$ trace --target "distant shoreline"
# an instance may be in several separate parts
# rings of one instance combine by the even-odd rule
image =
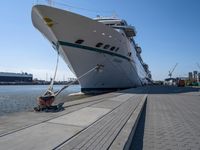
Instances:
[[[48,85],[51,83],[49,82],[0,82],[0,85]],[[65,85],[71,83],[69,82],[65,81],[67,82],[54,82],[54,85]],[[72,85],[77,85],[80,83],[77,82]]]

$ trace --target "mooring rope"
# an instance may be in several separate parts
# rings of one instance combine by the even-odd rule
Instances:
[[[66,88],[73,84],[82,78],[90,73],[95,70],[99,71],[103,66],[104,68],[104,65],[97,64],[97,65],[85,73],[78,77],[75,81],[71,82],[67,85],[63,86],[60,90],[55,92],[54,95],[56,96],[62,91]]]
[[[57,50],[57,58],[56,65],[55,69],[54,76],[51,81],[51,82],[46,92],[43,94],[45,96],[49,91],[52,95],[53,89],[53,87],[55,80],[58,68],[59,58],[59,50]]]
[[[71,82],[68,84],[64,86],[59,90],[55,92],[53,92],[53,86],[56,75],[57,70],[58,66],[58,57],[57,59],[56,69],[55,71],[54,78],[52,80],[51,84],[49,86],[48,90],[44,93],[42,97],[53,97],[51,96],[55,97],[63,91],[63,90],[76,82],[90,73],[95,70],[100,71],[102,67],[103,69],[104,65],[100,64],[98,64],[94,67],[89,70],[77,78],[75,81]],[[59,58],[59,53],[58,56]]]

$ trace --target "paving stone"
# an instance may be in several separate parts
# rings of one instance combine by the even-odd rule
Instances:
[[[105,100],[107,101],[103,101],[103,102],[92,105],[91,107],[102,108],[112,109],[120,105],[122,102],[110,100]]]
[[[130,134],[130,130],[125,129],[126,126],[130,125],[130,119],[139,106],[142,98],[146,93],[146,89],[149,93],[148,96],[147,103],[141,114],[136,131],[133,137],[130,149],[137,150],[155,150],[159,149],[170,150],[183,150],[185,149],[200,150],[200,94],[199,89],[185,88],[158,86],[151,86],[125,90],[109,94],[94,98],[89,98],[83,103],[79,101],[65,105],[69,108],[64,112],[55,115],[53,114],[41,115],[38,120],[34,121],[37,116],[28,114],[18,117],[20,119],[16,127],[12,128],[11,127],[12,120],[8,123],[4,120],[3,125],[11,125],[5,130],[16,129],[18,125],[23,124],[26,128],[26,125],[38,124],[0,137],[0,149],[50,149],[57,148],[55,149],[92,150],[113,149],[118,150],[119,147],[124,148],[122,143],[128,142],[131,137],[128,139],[121,139],[119,138],[126,134]],[[4,133],[5,129],[0,125],[0,132]],[[26,124],[30,115],[33,120]],[[91,115],[91,120],[87,118]],[[114,144],[122,144],[117,146]],[[56,117],[58,119],[52,119]]]
[[[66,149],[68,150],[73,149],[77,149],[86,150],[84,149],[93,150],[104,149],[108,149],[111,144],[118,134],[123,127],[126,122],[130,117],[132,113],[135,109],[141,100],[143,98],[140,96],[138,97],[127,95],[129,98],[123,103],[104,117],[100,120],[91,126],[86,130],[75,137],[71,140],[65,143],[60,149]]]
[[[99,103],[103,101],[107,101],[107,99],[112,97],[116,97],[123,94],[124,93],[116,93],[112,92],[114,93],[109,93],[91,97],[86,98],[78,100],[67,102],[64,104],[65,110],[60,112],[54,113],[43,113],[27,112],[23,112],[10,114],[8,115],[0,116],[0,136],[19,130],[24,128],[38,124],[63,115],[67,114],[85,107],[93,105]]]
[[[156,88],[149,88],[149,91],[147,103],[146,110],[141,117],[136,131],[133,139],[131,149],[142,150],[140,149],[146,150],[154,148],[155,149],[175,149],[179,150],[186,149],[192,149],[196,150],[200,149],[199,139],[200,129],[200,98],[197,93],[193,95],[193,93],[185,94],[186,90],[185,88],[179,89],[178,94],[174,94],[172,90],[164,91],[163,89],[167,90],[168,87],[160,87],[160,89]],[[177,87],[169,87],[172,89],[177,89]],[[157,89],[157,94],[153,93]]]
[[[85,127],[89,125],[97,120],[102,116],[109,112],[110,110],[111,109],[100,108],[87,107],[83,108],[74,112],[67,114],[57,118],[53,119],[47,122],[54,123],[70,125],[80,126]]]
[[[52,149],[56,146],[72,136],[82,129],[81,127],[69,126],[58,124],[47,123],[43,123],[38,125],[16,132],[12,134],[7,135],[0,138],[0,149],[3,150],[23,150],[27,149],[36,150],[40,149],[47,150]]]

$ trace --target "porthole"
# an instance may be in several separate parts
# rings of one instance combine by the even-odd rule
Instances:
[[[111,46],[107,44],[107,45],[104,46],[104,49],[107,49]]]
[[[116,48],[114,46],[109,49],[112,51]]]
[[[96,47],[100,47],[104,44],[102,43],[98,43],[97,42]]]
[[[117,52],[119,49],[119,47],[117,47],[115,51]]]
[[[78,40],[74,42],[77,44],[82,44],[84,41],[85,40],[79,39]]]

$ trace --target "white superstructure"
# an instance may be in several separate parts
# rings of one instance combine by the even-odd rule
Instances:
[[[79,80],[81,85],[82,91],[92,90],[115,89],[135,87],[147,84],[151,81],[151,75],[148,69],[148,65],[144,63],[140,55],[141,51],[140,47],[136,45],[133,38],[136,34],[134,27],[127,25],[126,21],[112,17],[108,18],[97,17],[94,20],[71,12],[43,5],[35,5],[32,10],[32,20],[33,24],[50,42],[53,46],[60,54],[73,73],[78,77],[82,75],[89,70],[99,64],[104,66],[101,71],[94,71]]]

